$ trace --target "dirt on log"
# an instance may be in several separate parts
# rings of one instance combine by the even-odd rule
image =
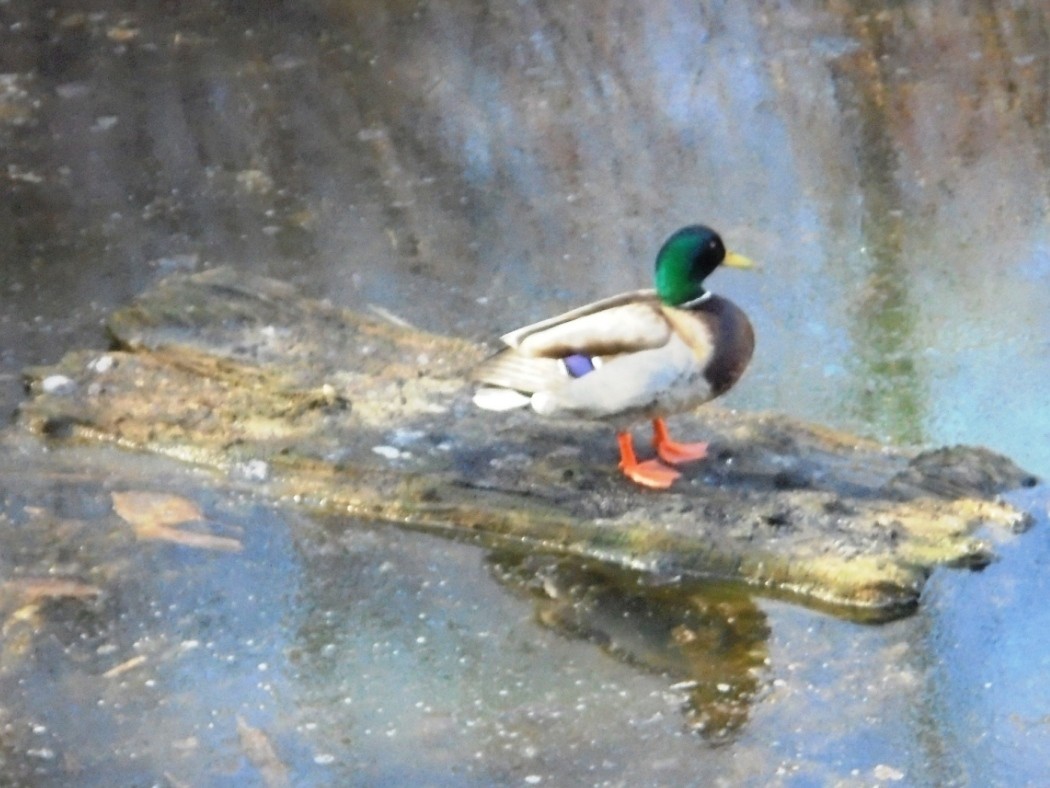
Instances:
[[[525,413],[496,414],[475,409],[464,374],[488,351],[466,341],[425,333],[384,317],[358,314],[305,298],[287,284],[221,268],[167,280],[109,319],[113,349],[73,351],[56,365],[26,371],[31,395],[19,410],[19,423],[52,441],[106,441],[216,467],[276,498],[326,514],[385,521],[453,536],[469,535],[489,545],[584,558],[639,573],[655,584],[733,579],[761,591],[864,619],[888,619],[914,608],[926,578],[937,564],[981,568],[993,558],[991,546],[973,534],[982,524],[1022,531],[1031,518],[997,498],[1005,491],[1037,482],[1009,460],[982,448],[957,447],[914,453],[769,413],[740,413],[709,405],[675,419],[675,433],[710,440],[709,459],[689,466],[670,492],[638,489],[618,474],[614,436],[604,425],[574,424],[571,431]]]

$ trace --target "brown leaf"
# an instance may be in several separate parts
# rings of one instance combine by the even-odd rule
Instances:
[[[17,595],[24,603],[31,604],[44,599],[61,598],[70,598],[85,599],[98,597],[103,592],[99,587],[70,579],[45,577],[23,577],[9,580],[3,583],[3,590]]]
[[[100,588],[74,580],[48,577],[23,577],[0,582],[0,610],[7,614],[0,626],[0,673],[7,672],[19,664],[32,647],[36,635],[42,631],[45,622],[43,612],[47,600],[67,598],[80,599],[94,599],[103,593]]]
[[[184,531],[172,526],[185,522],[200,521],[204,519],[202,512],[194,502],[183,497],[170,494],[144,491],[112,492],[113,507],[117,515],[130,524],[139,539],[160,540],[195,548],[238,552],[244,548],[241,542],[236,539],[192,531]]]
[[[126,491],[111,493],[114,511],[127,522],[133,525],[177,525],[185,522],[198,521],[204,519],[202,512],[195,502],[183,497],[170,494],[145,491]]]
[[[248,758],[259,771],[265,785],[269,788],[276,788],[290,784],[287,766],[280,760],[269,738],[264,731],[249,725],[239,714],[236,719],[237,729],[241,747]]]
[[[165,526],[135,527],[136,534],[140,539],[157,540],[165,541],[189,547],[232,552],[240,552],[243,548],[242,543],[236,539],[192,531],[187,531]]]

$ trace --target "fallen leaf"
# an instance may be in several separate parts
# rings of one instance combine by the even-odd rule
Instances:
[[[36,635],[43,631],[45,604],[47,600],[68,598],[79,599],[92,599],[101,595],[102,590],[95,586],[69,579],[45,577],[22,577],[0,583],[0,610],[6,611],[14,608],[4,619],[0,629],[0,675],[14,669],[31,649]]]
[[[195,548],[237,552],[243,549],[242,543],[236,539],[192,531],[186,531],[173,527],[180,523],[201,521],[205,519],[199,507],[191,500],[171,494],[142,491],[112,492],[113,507],[117,515],[131,525],[137,538],[147,540],[160,540]]]
[[[146,655],[138,655],[119,664],[102,674],[102,678],[109,679],[114,678],[139,666],[147,661]]]
[[[41,622],[40,615],[40,605],[37,603],[30,603],[18,608],[9,615],[3,624],[2,633],[6,638],[14,627],[20,624],[32,624],[31,629],[37,629]]]
[[[99,587],[70,579],[43,577],[24,577],[5,581],[2,586],[4,592],[11,593],[18,596],[28,605],[44,599],[67,598],[87,599],[100,596],[102,591]]]
[[[140,539],[158,540],[165,541],[189,547],[232,552],[240,552],[243,548],[242,542],[234,538],[218,536],[209,534],[183,530],[166,526],[136,527],[136,534]]]
[[[40,631],[43,624],[39,604],[28,604],[10,614],[4,622],[0,631],[0,674],[8,673],[20,665],[32,647],[36,633]]]
[[[128,27],[121,25],[108,28],[106,36],[111,40],[118,43],[125,43],[138,37],[140,30],[136,28]]]
[[[241,747],[250,761],[259,771],[265,785],[269,788],[276,788],[290,784],[287,766],[280,760],[268,736],[263,731],[248,724],[239,714],[236,719],[237,729]]]
[[[144,491],[127,491],[111,493],[114,511],[123,519],[133,525],[174,525],[205,519],[200,509],[193,501],[177,495]]]

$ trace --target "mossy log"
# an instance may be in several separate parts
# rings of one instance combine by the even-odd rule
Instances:
[[[388,317],[357,314],[304,298],[288,284],[221,269],[169,279],[110,317],[113,350],[72,352],[54,366],[27,370],[31,395],[19,410],[19,423],[52,440],[102,440],[212,466],[259,486],[266,494],[325,513],[386,521],[454,536],[471,534],[487,544],[582,557],[644,574],[653,583],[729,580],[860,618],[887,619],[913,608],[931,568],[941,564],[980,568],[992,558],[991,546],[973,534],[984,523],[1022,531],[1030,519],[998,498],[998,493],[1036,481],[1009,460],[984,449],[959,447],[915,454],[768,413],[737,413],[710,405],[675,419],[675,432],[711,441],[710,458],[690,466],[671,492],[638,489],[617,473],[614,436],[603,425],[547,423],[527,413],[497,414],[474,409],[464,373],[488,351],[465,341],[421,332]]]

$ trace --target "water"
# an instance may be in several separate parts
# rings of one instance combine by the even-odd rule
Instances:
[[[673,228],[704,220],[763,266],[761,272],[720,272],[711,284],[751,314],[760,341],[753,367],[727,401],[738,408],[773,409],[902,444],[984,443],[1044,477],[1050,474],[1050,133],[1046,122],[1049,19],[1039,3],[967,7],[966,14],[928,1],[871,11],[865,4],[221,4],[201,1],[144,10],[28,1],[0,3],[0,403],[10,412],[21,397],[20,369],[105,340],[100,321],[113,308],[170,272],[226,263],[291,280],[310,294],[362,309],[374,303],[420,326],[480,339],[600,295],[647,284],[653,251]],[[917,616],[876,628],[841,621],[765,599],[725,601],[716,590],[694,601],[653,598],[585,567],[541,567],[539,586],[516,583],[493,557],[471,547],[362,523],[317,524],[222,487],[217,479],[151,459],[5,448],[0,765],[15,783],[295,784],[1040,784],[1046,765],[1046,490],[1031,492],[1035,529],[998,547],[1003,559],[979,574],[936,573]],[[109,493],[120,488],[176,491],[205,508],[210,530],[244,541],[237,555],[136,540],[112,513]],[[26,578],[75,577],[100,596],[26,596]],[[710,613],[713,598],[750,622],[746,628]],[[726,731],[698,730],[697,720],[720,720]]]

